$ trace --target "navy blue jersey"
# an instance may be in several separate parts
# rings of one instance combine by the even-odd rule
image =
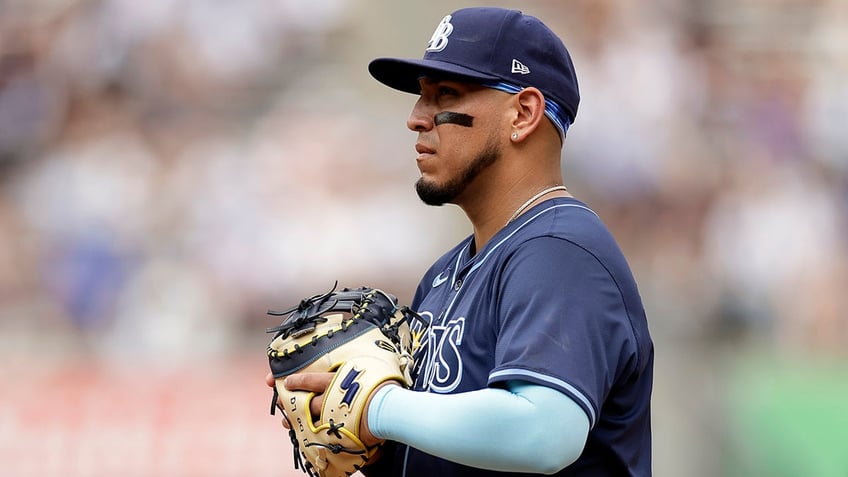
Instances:
[[[649,476],[651,472],[650,398],[652,385],[653,348],[641,299],[627,262],[605,225],[583,202],[570,198],[555,198],[539,204],[499,231],[477,254],[472,253],[473,237],[469,237],[438,260],[428,271],[418,286],[412,307],[431,323],[416,389],[436,393],[459,393],[489,387],[500,387],[508,380],[522,380],[554,388],[568,395],[583,408],[591,423],[585,450],[576,462],[556,475],[567,476]],[[501,475],[518,475],[473,469],[446,461],[398,444],[391,475],[409,477]],[[430,413],[433,419],[439,419],[439,409],[422,409],[415,412]],[[562,430],[551,429],[552,439]]]

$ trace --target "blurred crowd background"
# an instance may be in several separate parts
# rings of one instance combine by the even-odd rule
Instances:
[[[414,134],[404,128],[414,97],[387,89],[370,78],[365,65],[377,56],[419,57],[439,19],[468,1],[395,2],[372,0],[0,0],[0,379],[0,476],[177,476],[292,475],[289,446],[277,419],[267,415],[270,392],[264,386],[266,328],[276,324],[265,310],[284,308],[333,285],[382,287],[409,301],[420,276],[432,261],[471,231],[457,207],[427,208],[415,196]],[[655,476],[848,476],[848,3],[840,0],[536,0],[489,3],[535,14],[562,36],[574,59],[582,93],[581,107],[562,152],[566,186],[595,209],[620,241],[643,293],[657,350],[654,414]]]

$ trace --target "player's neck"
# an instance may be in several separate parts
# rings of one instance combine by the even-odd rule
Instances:
[[[472,224],[474,233],[475,250],[479,252],[499,231],[539,202],[553,197],[568,195],[567,191],[562,190],[563,179],[558,144],[554,145],[538,141],[523,145],[526,150],[519,154],[515,148],[505,150],[503,155],[493,164],[477,176],[475,180],[466,187],[456,203],[462,208]]]
[[[502,229],[525,213],[534,206],[548,199],[555,197],[572,197],[560,181],[553,180],[541,185],[535,185],[531,187],[520,187],[506,193],[493,194],[489,200],[462,206],[472,225],[474,236],[474,245],[471,250],[473,254],[480,250]]]

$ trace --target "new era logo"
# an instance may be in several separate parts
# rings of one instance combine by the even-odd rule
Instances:
[[[530,69],[525,65],[516,59],[512,59],[511,73],[530,74]]]

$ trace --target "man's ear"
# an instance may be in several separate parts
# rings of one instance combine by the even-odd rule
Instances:
[[[544,118],[545,105],[544,96],[536,87],[527,87],[515,94],[513,98],[517,113],[512,123],[512,131],[511,139],[515,142],[521,141],[536,130]]]

